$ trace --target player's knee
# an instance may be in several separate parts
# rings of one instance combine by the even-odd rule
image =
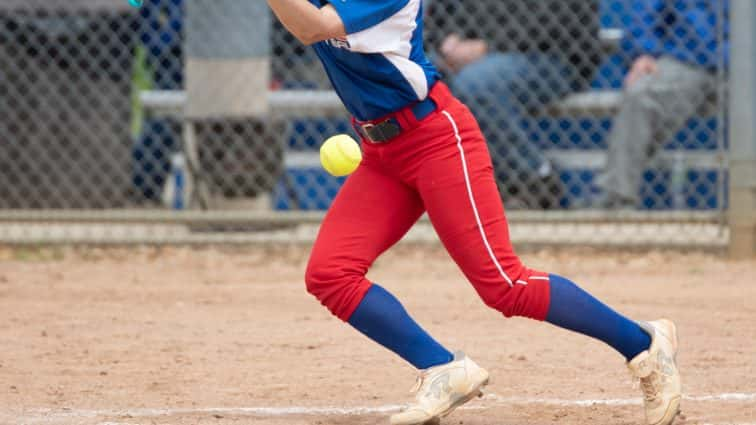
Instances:
[[[315,261],[310,260],[307,267],[304,278],[307,292],[320,299],[324,290],[335,282],[337,281],[338,275],[328,263]]]
[[[498,311],[508,318],[521,315],[522,307],[520,300],[522,293],[521,288],[513,286],[503,286],[497,291],[493,291],[481,296],[483,301],[488,307]]]
[[[507,282],[493,290],[481,294],[484,303],[491,308],[500,312],[507,317],[525,317],[543,321],[546,316],[549,303],[549,289],[548,278],[546,274],[522,267],[522,272],[510,275],[511,285]]]
[[[484,303],[488,307],[498,311],[502,311],[502,307],[506,302],[505,298],[509,291],[508,287],[507,289],[502,288],[502,290],[490,293],[480,294],[481,299]]]
[[[365,273],[358,271],[359,268],[344,267],[340,261],[316,261],[310,260],[305,273],[305,282],[307,291],[312,295],[333,314],[343,320],[348,320],[349,316],[371,284],[365,279]]]

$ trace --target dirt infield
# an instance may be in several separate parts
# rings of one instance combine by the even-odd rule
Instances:
[[[303,290],[302,276],[308,250],[300,247],[271,248],[158,248],[0,250],[0,424],[249,424],[276,425],[323,424],[383,424],[390,413],[408,400],[414,376],[412,368],[333,318]],[[449,347],[462,348],[493,374],[487,396],[450,416],[444,423],[469,425],[578,424],[641,424],[640,399],[619,356],[598,342],[524,319],[507,320],[483,306],[446,254],[436,247],[400,246],[379,260],[370,276],[397,294],[417,320]],[[682,350],[679,357],[686,395],[680,424],[756,424],[756,262],[730,262],[709,254],[631,253],[584,251],[536,252],[523,256],[530,266],[567,275],[625,313],[640,318],[671,317],[680,327]]]

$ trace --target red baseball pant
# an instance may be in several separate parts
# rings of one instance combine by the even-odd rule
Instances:
[[[544,321],[549,305],[549,275],[526,268],[515,253],[511,244],[507,222],[494,176],[487,145],[475,119],[466,106],[453,97],[443,83],[437,83],[430,94],[439,108],[420,122],[404,114],[400,119],[404,128],[411,128],[389,143],[377,144],[362,139],[363,161],[356,171],[348,178],[325,217],[312,251],[305,278],[308,291],[341,320],[348,321],[371,285],[365,274],[377,257],[401,239],[425,211],[445,247],[485,303],[508,317],[522,316]]]

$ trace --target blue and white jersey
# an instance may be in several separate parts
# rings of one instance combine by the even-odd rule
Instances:
[[[431,86],[440,76],[425,54],[423,43],[423,21],[422,0],[330,0],[332,4],[344,23],[347,35],[345,39],[334,39],[316,43],[314,47],[336,91],[350,113],[358,120],[365,121],[380,118],[427,97]],[[308,0],[314,5],[321,7],[328,3],[324,0]]]

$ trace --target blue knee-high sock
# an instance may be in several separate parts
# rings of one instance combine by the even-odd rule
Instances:
[[[374,283],[348,321],[356,329],[374,341],[394,352],[418,369],[426,369],[433,366],[447,363],[453,360],[453,355],[437,342],[412,319],[398,300],[392,294]]]
[[[648,349],[651,343],[651,338],[637,323],[628,319],[602,303],[569,280],[553,274],[550,277],[550,305],[546,321],[560,327],[568,329],[601,340],[614,348],[629,360],[633,358],[638,354]]]

